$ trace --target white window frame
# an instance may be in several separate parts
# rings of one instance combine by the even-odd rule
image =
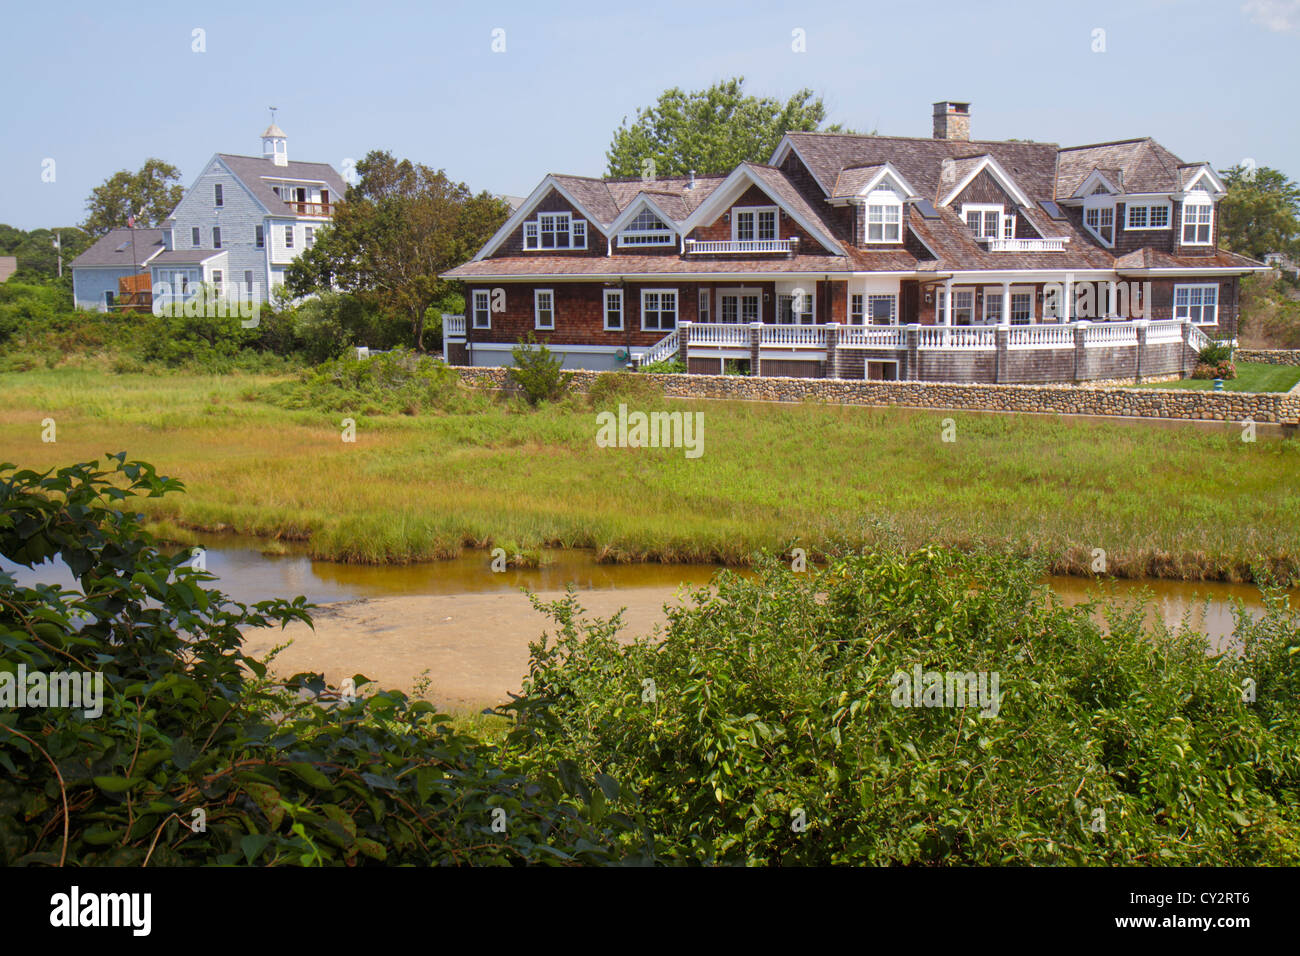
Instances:
[[[192,248],[201,248],[201,227],[196,226],[191,228],[191,236]]]
[[[711,289],[701,289],[698,291],[697,310],[697,321],[701,323],[706,323],[710,322],[711,312]]]
[[[896,244],[902,242],[902,200],[893,190],[872,190],[867,199],[865,212],[864,243],[869,244]],[[879,229],[879,238],[872,238],[873,226]]]
[[[217,182],[214,186],[214,207],[219,208],[224,207],[224,195],[223,184]]]
[[[534,289],[534,309],[535,329],[542,331],[555,331],[556,307],[554,289]],[[549,325],[542,325],[542,312],[549,312]],[[542,301],[543,296],[548,297],[549,305],[543,308]]]
[[[308,249],[312,248],[314,244],[315,232],[315,228],[309,225],[304,227],[305,229],[304,247]]]
[[[586,220],[573,217],[572,213],[565,211],[538,212],[536,219],[523,223],[523,246],[526,251],[554,251],[585,250],[587,246]],[[548,246],[543,244],[543,236],[548,234],[554,236],[556,244]],[[565,245],[558,244],[558,238],[563,235],[568,239]],[[554,228],[547,230],[542,227],[549,224]]]
[[[603,330],[608,331],[623,331],[625,323],[624,316],[624,300],[623,289],[605,289],[603,296]],[[612,312],[617,313],[617,326],[610,324],[610,317]]]
[[[764,206],[732,207],[731,215],[732,241],[774,241],[780,239],[780,213],[778,205]],[[772,227],[773,235],[766,238],[760,235],[760,213],[772,213]],[[744,240],[740,235],[740,225],[742,216],[753,215],[753,234],[749,240]]]
[[[852,293],[849,297],[849,306],[848,325],[865,325],[866,307],[866,297],[864,293]]]
[[[491,330],[491,293],[487,290],[474,290],[472,296],[472,327],[476,329]],[[480,323],[480,315],[484,317],[484,322]]]
[[[1166,231],[1170,229],[1172,224],[1171,207],[1169,201],[1156,201],[1152,202],[1131,202],[1126,204],[1124,227],[1126,231]],[[1152,213],[1156,210],[1163,210],[1165,214],[1165,221],[1163,225],[1151,225]],[[1134,224],[1133,216],[1134,210],[1143,210],[1143,225]]]
[[[288,224],[285,228],[285,237],[284,248],[289,249],[294,248],[294,227]]]
[[[265,229],[263,225],[255,225],[255,248],[265,248]]]
[[[777,324],[788,325],[816,325],[816,295],[808,290],[801,290],[801,304],[807,306],[801,311],[795,314],[794,309],[795,292],[792,288],[789,292],[777,293],[776,316]],[[790,321],[782,321],[783,305],[789,300],[791,314]]]
[[[992,295],[987,287],[983,293],[983,298],[982,320],[985,325],[1001,325],[1003,297],[1001,288],[995,288]]]
[[[865,298],[865,310],[863,314],[863,325],[876,325],[874,311],[874,304],[883,300],[888,300],[890,304],[889,326],[898,326],[898,295],[894,293],[868,293]]]
[[[1004,213],[1002,220],[1002,239],[1014,239],[1016,230],[1017,219],[1016,215],[1012,214]]]
[[[718,322],[725,324],[733,324],[746,325],[751,322],[757,322],[762,321],[763,308],[763,299],[761,290],[750,287],[729,287],[717,289],[718,301]],[[724,311],[724,300],[729,297],[734,298],[736,302],[736,314],[734,320],[728,321]],[[744,314],[744,304],[746,299],[752,299],[755,309],[753,318],[746,318]]]
[[[1004,205],[1000,204],[978,203],[964,203],[961,208],[961,217],[970,229],[969,213],[977,211],[980,215],[980,229],[972,230],[978,238],[1001,238],[1003,234],[1003,221],[1006,215]],[[991,212],[996,213],[997,217],[995,225],[991,231],[988,228],[987,214]]]
[[[640,325],[642,331],[669,332],[678,328],[680,321],[680,302],[677,288],[656,288],[644,288],[640,290]],[[673,324],[669,326],[663,326],[662,316],[667,311],[661,307],[654,309],[659,318],[659,324],[655,326],[647,326],[646,317],[648,311],[646,301],[649,295],[662,296],[666,294],[672,296],[673,306],[672,310]]]
[[[1219,283],[1198,283],[1196,284],[1175,284],[1173,288],[1173,315],[1176,320],[1188,319],[1197,325],[1218,325]],[[1180,306],[1178,301],[1180,292],[1186,292],[1188,300],[1184,305]],[[1213,320],[1205,321],[1204,317],[1206,308],[1212,309]],[[1213,304],[1206,304],[1205,299],[1206,290],[1212,294]],[[1194,292],[1200,293],[1200,301],[1194,305],[1191,300]],[[1199,318],[1192,320],[1191,309],[1200,309]]]
[[[625,247],[670,246],[676,245],[677,237],[675,231],[647,206],[638,212],[629,225],[632,226],[644,216],[650,216],[664,228],[660,229],[640,229],[628,228],[621,231],[618,236],[618,246]]]
[[[1013,287],[1011,291],[1011,308],[1008,320],[1010,325],[1032,325],[1035,321],[1034,309],[1035,301],[1035,293],[1033,288],[1017,289]],[[1015,303],[1018,298],[1028,300],[1028,313],[1025,321],[1017,322],[1015,317],[1018,310]]]
[[[1083,214],[1083,220],[1085,228],[1091,235],[1108,248],[1113,248],[1116,231],[1116,224],[1115,205],[1111,196],[1107,195],[1105,202],[1085,203]],[[1109,213],[1110,220],[1110,239],[1106,238],[1102,231],[1104,227],[1101,221],[1104,213]],[[1089,216],[1094,212],[1097,216],[1097,225],[1088,222]]]
[[[1208,195],[1202,191],[1196,191],[1187,195],[1182,202],[1182,209],[1180,239],[1182,245],[1207,246],[1213,244],[1214,240],[1213,230],[1214,210],[1214,205]],[[1195,210],[1199,221],[1201,209],[1207,211],[1206,222],[1188,223],[1188,210]],[[1195,239],[1187,240],[1187,232],[1190,225],[1193,229],[1194,237],[1200,229],[1204,227],[1206,238],[1203,240]]]
[[[975,313],[974,299],[975,291],[972,287],[964,289],[952,289],[951,313],[948,318],[949,324],[953,326],[959,325],[956,321],[956,312],[961,311],[969,311],[970,317],[968,325],[974,325]],[[963,300],[969,304],[962,305]]]

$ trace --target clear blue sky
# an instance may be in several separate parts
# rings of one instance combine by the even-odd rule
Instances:
[[[1089,2],[781,2],[529,3],[241,2],[195,5],[173,2],[104,3],[100,1],[10,4],[0,42],[0,89],[4,89],[0,221],[24,228],[79,223],[89,191],[118,169],[136,169],[151,155],[178,165],[187,184],[214,151],[258,154],[269,105],[277,106],[292,158],[341,164],[377,147],[440,168],[477,190],[526,195],[547,171],[600,175],[613,129],[671,85],[692,89],[741,73],[750,92],[782,96],[806,85],[825,97],[832,121],[883,134],[929,136],[932,101],[970,100],[975,139],[1024,138],[1074,145],[1150,134],[1186,161],[1208,160],[1221,169],[1248,157],[1300,179],[1300,0],[1093,0]],[[506,30],[506,53],[491,53],[493,28]],[[44,159],[55,159],[55,183],[40,180]],[[194,28],[205,30],[206,53],[192,52]],[[806,53],[790,49],[795,28],[806,32]],[[1105,30],[1105,53],[1092,52],[1097,28]]]

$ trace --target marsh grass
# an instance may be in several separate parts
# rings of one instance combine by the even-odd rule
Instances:
[[[1243,581],[1263,564],[1289,577],[1300,568],[1300,442],[1243,442],[1235,425],[1216,432],[1140,424],[812,404],[689,403],[637,393],[647,409],[704,411],[704,455],[687,460],[682,449],[597,448],[595,411],[583,396],[532,409],[479,394],[416,414],[356,414],[356,443],[341,441],[342,410],[279,407],[265,400],[268,390],[293,380],[257,375],[125,374],[62,368],[0,374],[0,458],[38,469],[123,450],[186,482],[188,494],[141,502],[150,520],[177,531],[228,532],[308,542],[313,557],[363,563],[396,563],[453,557],[465,548],[496,546],[540,560],[544,547],[590,547],[604,560],[747,564],[754,551],[804,548],[811,559],[882,544],[907,548],[931,543],[1043,555],[1055,573],[1088,573],[1095,549],[1103,549],[1112,575]],[[40,421],[49,416],[57,421],[58,443],[42,443]],[[957,441],[939,440],[944,418],[956,420]],[[611,386],[598,404],[618,403],[623,388]]]

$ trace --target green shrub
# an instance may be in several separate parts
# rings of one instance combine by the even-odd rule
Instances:
[[[642,364],[637,371],[648,373],[671,374],[685,374],[687,371],[685,364],[676,359]]]
[[[1093,616],[1101,607],[1063,607],[1040,581],[1039,564],[926,548],[915,553],[855,555],[803,574],[766,560],[753,579],[724,572],[671,617],[665,638],[621,644],[612,621],[582,621],[576,594],[543,607],[560,623],[557,635],[534,644],[523,698],[506,709],[519,718],[511,743],[542,764],[564,759],[618,778],[624,790],[616,806],[644,821],[664,859],[709,864],[845,864],[1296,865],[1300,857],[1300,624],[1278,590],[1266,593],[1267,614],[1258,623],[1239,613],[1234,652],[1212,656],[1203,634],[1144,631],[1144,609],[1105,608],[1105,627]],[[921,672],[999,674],[1001,699],[995,717],[982,718],[976,708],[896,706],[897,679]]]
[[[262,396],[273,404],[292,409],[310,408],[333,413],[371,414],[412,414],[431,411],[464,411],[480,405],[487,400],[462,386],[459,375],[443,363],[403,348],[384,353],[373,353],[369,358],[358,359],[353,352],[303,372],[297,382],[279,383],[266,389]]]
[[[511,352],[514,364],[507,374],[508,381],[521,389],[529,404],[536,405],[544,401],[554,401],[564,396],[569,390],[573,375],[562,371],[563,358],[550,352],[545,343],[538,343],[531,332]]]
[[[590,408],[605,408],[616,407],[620,402],[643,409],[661,405],[664,396],[663,387],[653,380],[642,377],[633,372],[608,372],[598,375],[589,387],[587,397]]]
[[[1232,358],[1233,348],[1230,340],[1224,339],[1215,339],[1198,351],[1198,363],[1206,365],[1215,366],[1226,362],[1230,362]]]
[[[17,586],[12,575],[0,570],[0,671],[102,675],[102,714],[85,707],[6,707],[0,724],[0,865],[354,865],[382,862],[392,865],[645,862],[653,858],[631,833],[632,820],[607,808],[618,787],[603,775],[590,784],[570,762],[528,776],[499,749],[458,732],[430,705],[390,692],[367,693],[360,674],[355,700],[306,673],[276,684],[263,663],[242,653],[243,630],[311,620],[302,597],[241,605],[210,586],[215,576],[194,568],[187,553],[172,558],[160,552],[129,508],[132,498],[178,492],[180,484],[118,454],[102,472],[95,461],[41,474],[0,464],[0,556],[30,568],[53,556],[67,563],[81,590]]]

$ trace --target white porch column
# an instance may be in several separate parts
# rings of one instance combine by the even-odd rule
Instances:
[[[943,297],[945,306],[943,324],[951,326],[953,323],[953,301],[952,297],[953,281],[950,277],[944,283]]]
[[[1068,272],[1065,276],[1063,291],[1063,300],[1061,310],[1061,321],[1067,324],[1073,320],[1073,308],[1072,301],[1074,292],[1073,287],[1073,274]]]
[[[1108,284],[1108,298],[1107,317],[1118,316],[1116,302],[1117,284],[1116,280],[1110,280]]]
[[[1011,297],[1011,285],[1010,281],[1004,281],[1002,293],[1002,311],[999,324],[1003,326],[1010,326]]]

